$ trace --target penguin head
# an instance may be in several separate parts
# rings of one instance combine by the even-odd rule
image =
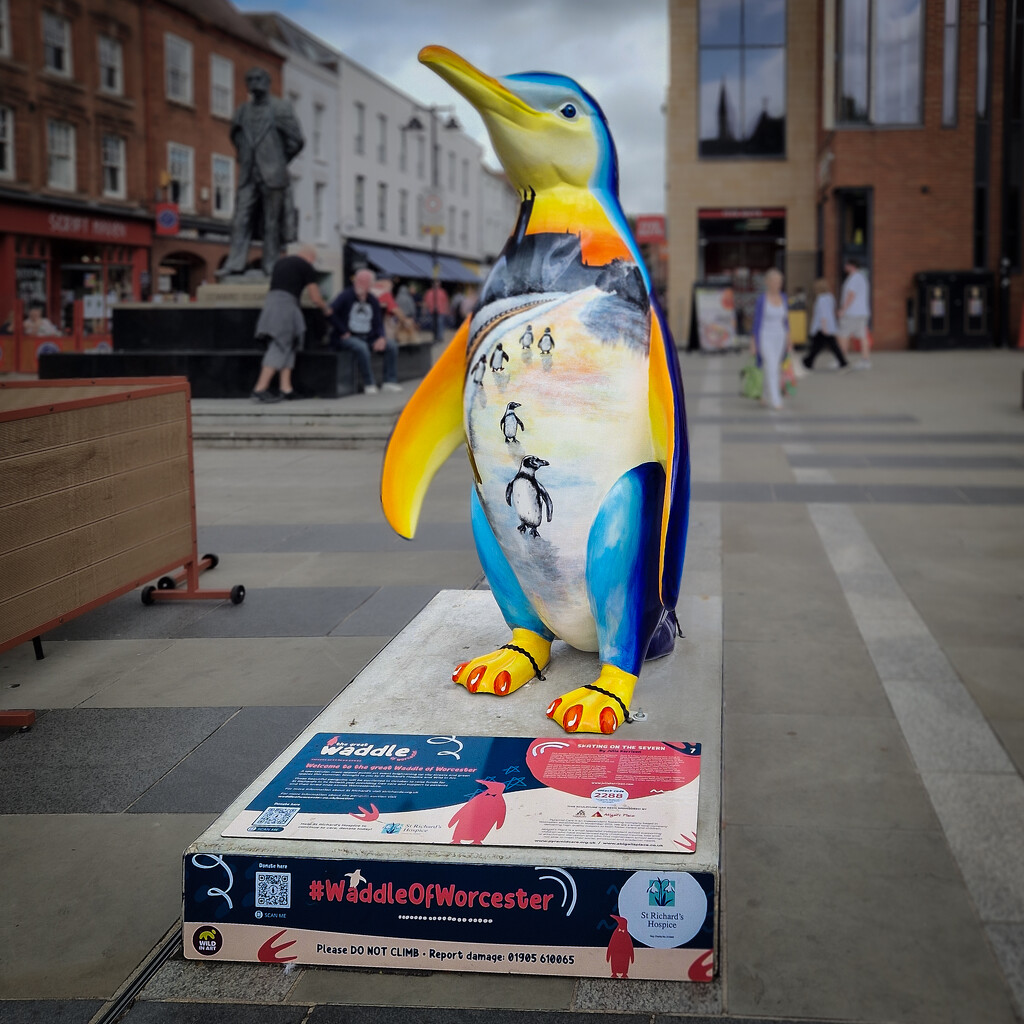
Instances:
[[[542,467],[550,465],[550,463],[538,457],[530,455],[525,457],[521,464],[521,468],[524,469],[536,470]]]
[[[612,914],[610,916],[615,920],[619,928],[626,928],[628,924],[627,919],[618,915]]]
[[[504,783],[485,780],[476,780],[479,784],[484,786],[486,790],[486,795],[495,796],[499,795],[504,792],[505,787]]]
[[[453,52],[442,46],[427,46],[420,51],[419,60],[440,75],[472,104],[482,116],[496,152],[513,186],[522,191],[529,189],[539,192],[562,185],[608,191],[617,195],[618,182],[616,153],[603,113],[594,98],[569,77],[542,72],[528,72],[497,78],[487,75]]]
[[[521,407],[521,404],[516,402],[509,402],[506,407],[506,411],[511,411],[520,407]]]

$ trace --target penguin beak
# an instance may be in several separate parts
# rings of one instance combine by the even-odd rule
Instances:
[[[487,121],[489,114],[523,127],[532,125],[540,114],[496,79],[480,71],[459,55],[442,46],[432,45],[423,48],[419,54],[419,61],[433,70],[471,103]]]
[[[547,461],[539,458],[536,461],[538,467],[548,466],[551,464]]]

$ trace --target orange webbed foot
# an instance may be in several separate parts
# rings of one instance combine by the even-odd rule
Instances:
[[[498,696],[505,696],[515,691],[536,676],[544,678],[540,675],[550,658],[551,641],[527,629],[514,629],[510,643],[495,651],[458,665],[452,676],[453,681],[464,686],[472,693],[491,693]]]

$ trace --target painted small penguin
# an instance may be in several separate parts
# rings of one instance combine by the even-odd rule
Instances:
[[[618,915],[610,915],[616,922],[617,926],[610,939],[606,953],[606,959],[610,965],[612,977],[627,978],[629,966],[635,961],[635,955],[632,940],[628,931],[628,920]]]
[[[521,429],[525,431],[525,427],[523,423],[515,413],[514,410],[520,407],[520,403],[514,402],[509,402],[503,415],[501,421],[501,427],[504,437],[506,443],[517,443],[517,430]]]
[[[503,795],[505,783],[482,780],[475,780],[485,787],[485,792],[478,794],[457,810],[448,823],[449,828],[454,826],[454,832],[451,840],[453,844],[471,843],[479,846],[493,829],[499,829],[503,826],[506,815],[506,807]]]
[[[532,331],[532,325],[528,324],[524,332],[519,339],[521,345],[524,350],[530,349],[533,343],[534,339]]]
[[[482,356],[475,365],[472,371],[472,379],[476,385],[482,385],[486,371],[486,358]]]
[[[504,351],[501,343],[498,343],[490,357],[490,366],[493,372],[501,372],[504,368],[504,363],[508,361],[509,357]]]
[[[539,536],[537,528],[541,525],[545,506],[547,522],[551,523],[553,511],[552,500],[545,488],[536,480],[535,474],[537,469],[550,465],[547,461],[531,455],[524,458],[517,474],[507,486],[505,496],[507,504],[514,509],[521,522],[517,528],[518,532],[525,534],[528,529],[532,537]]]
[[[550,328],[546,328],[541,338],[538,343],[538,349],[543,354],[549,354],[553,351],[555,344],[551,333]]]

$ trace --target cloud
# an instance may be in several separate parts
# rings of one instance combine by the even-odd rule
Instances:
[[[629,212],[660,212],[664,209],[665,121],[661,111],[667,89],[668,33],[666,0],[531,0],[510,3],[505,0],[375,0],[371,4],[329,0],[278,0],[276,10],[425,105],[454,103],[456,116],[465,130],[485,147],[486,161],[498,165],[478,114],[440,78],[417,62],[416,55],[424,44],[442,44],[456,51],[484,71],[497,76],[524,71],[552,71],[574,78],[600,102],[608,120],[618,149],[623,207]],[[266,10],[265,0],[236,0],[240,10]]]

